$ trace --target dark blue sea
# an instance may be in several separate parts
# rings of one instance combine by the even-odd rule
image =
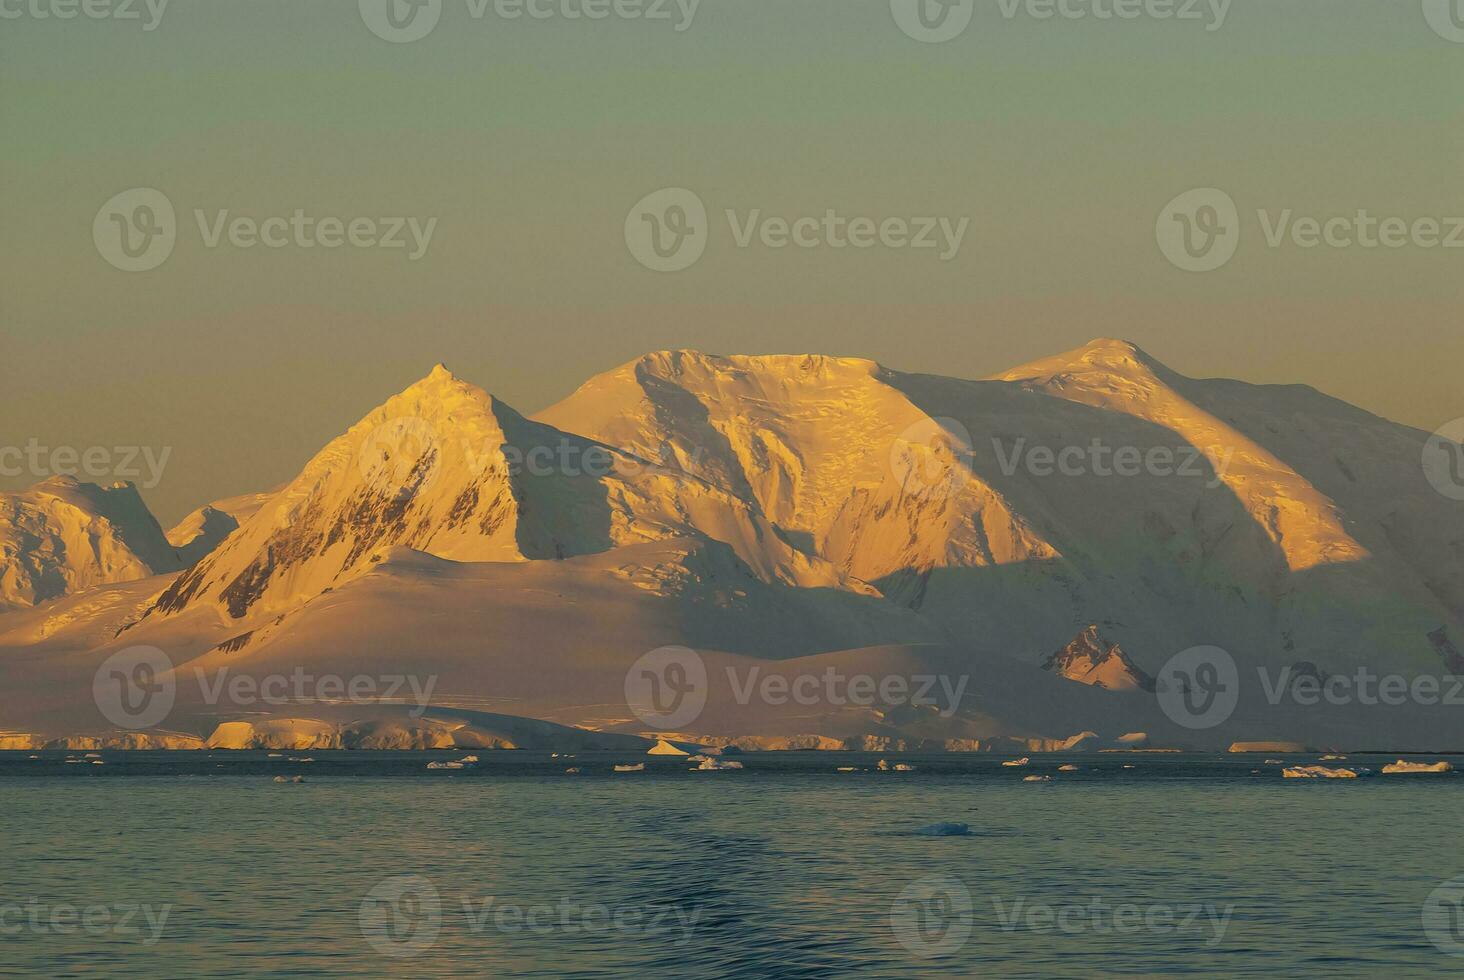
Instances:
[[[988,755],[887,756],[914,771],[878,771],[879,756],[838,753],[744,753],[741,771],[692,772],[686,760],[485,751],[461,769],[426,768],[468,753],[242,752],[45,752],[0,752],[0,975],[37,977],[790,977],[1432,977],[1464,970],[1464,774],[1381,775],[1390,757],[1360,755],[1321,764],[1367,770],[1353,780],[1290,780],[1262,757],[1134,754],[1035,755],[1025,767]],[[614,772],[615,764],[646,764],[644,772]]]

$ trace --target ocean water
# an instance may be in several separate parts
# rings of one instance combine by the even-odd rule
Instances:
[[[744,977],[1435,976],[1464,970],[1463,874],[1464,774],[1286,781],[1259,757],[1124,755],[1036,756],[1021,770],[988,756],[899,757],[916,771],[836,773],[837,765],[873,769],[878,756],[806,753],[744,754],[744,771],[691,773],[684,761],[488,752],[466,770],[426,770],[447,753],[100,753],[103,766],[72,752],[0,753],[0,976],[212,977],[245,976]],[[940,822],[968,825],[966,834],[919,833]],[[1340,764],[1377,769],[1390,758],[1355,756]],[[614,762],[645,762],[646,772],[613,773]],[[274,783],[277,774],[305,776],[304,783]]]

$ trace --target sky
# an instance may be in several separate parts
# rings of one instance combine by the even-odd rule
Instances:
[[[1464,35],[1437,0],[1199,0],[1184,18],[1155,16],[1190,0],[1116,0],[1138,17],[1117,17],[1113,0],[976,0],[964,30],[962,9],[915,20],[914,0],[700,0],[584,0],[496,0],[442,0],[431,30],[413,41],[389,24],[382,0],[172,0],[135,3],[140,18],[55,18],[56,0],[0,0],[0,447],[147,448],[168,460],[158,480],[134,477],[165,527],[204,502],[285,482],[325,443],[440,361],[527,414],[553,404],[591,376],[655,349],[690,348],[719,353],[814,352],[869,357],[901,370],[981,377],[1109,335],[1129,339],[1184,375],[1312,385],[1371,411],[1428,430],[1464,414],[1457,367],[1464,359],[1464,252],[1437,245],[1416,222],[1464,216]],[[1191,272],[1156,229],[1183,227],[1169,204],[1200,188],[1199,234],[1218,213],[1235,253],[1215,269]],[[1369,248],[1354,221],[1308,248],[1305,221],[1358,215],[1406,221],[1408,240]],[[687,268],[659,272],[645,242],[659,220],[663,247],[692,241]],[[889,232],[866,248],[848,246],[857,223]],[[46,474],[0,475],[0,491],[24,488]],[[148,246],[137,260],[119,250],[122,230]],[[777,247],[798,218],[804,243]]]

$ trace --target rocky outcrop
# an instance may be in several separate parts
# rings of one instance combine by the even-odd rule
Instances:
[[[1091,625],[1062,649],[1050,655],[1041,668],[1065,678],[1096,687],[1116,691],[1155,691],[1155,680],[1131,661],[1118,645],[1107,643],[1103,640],[1096,625]]]

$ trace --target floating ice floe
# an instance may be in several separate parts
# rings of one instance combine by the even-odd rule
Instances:
[[[1358,774],[1354,770],[1343,768],[1329,768],[1317,765],[1288,767],[1283,770],[1283,778],[1341,778],[1346,779],[1357,778]]]
[[[843,767],[837,767],[836,772],[854,772],[858,771],[856,767],[848,766]]]
[[[636,763],[638,764],[620,765],[613,766],[615,772],[637,772],[644,771],[645,767],[645,763]]]
[[[1123,764],[1122,768],[1127,769],[1132,769],[1137,767],[1133,764]]]
[[[939,822],[917,829],[914,833],[925,836],[941,837],[954,836],[971,836],[971,829],[966,823],[946,822]]]
[[[1079,771],[1079,766],[1072,764],[1065,764],[1059,767],[1059,771],[1064,772],[1072,772]]]
[[[689,761],[694,761],[699,764],[692,771],[712,771],[739,770],[745,768],[741,762],[726,760],[726,761],[703,755],[691,756]]]
[[[1042,782],[1051,781],[1052,777],[1049,775],[1028,775],[1023,778],[1023,782]]]
[[[273,752],[275,753],[268,753],[268,758],[282,758],[282,753]]]
[[[1426,763],[1410,762],[1400,759],[1394,763],[1387,764],[1382,767],[1382,772],[1386,774],[1403,773],[1440,773],[1454,771],[1451,763],[1444,761],[1430,764]]]
[[[579,774],[582,770],[578,767],[572,767],[565,770],[565,774]]]
[[[1276,759],[1264,759],[1265,764],[1274,765],[1284,765],[1284,760]]]
[[[1019,767],[1028,765],[1031,760],[1027,757],[1021,757],[1021,758],[1004,761],[1000,764],[1004,767]]]
[[[1338,761],[1345,760],[1348,756],[1336,754],[1327,754],[1320,757],[1321,761]]]
[[[280,775],[273,777],[273,782],[279,784],[297,784],[305,782],[305,778],[301,775],[289,776]]]
[[[426,768],[430,770],[460,770],[465,768],[465,764],[461,761],[449,760],[447,761],[437,761],[429,762]]]
[[[469,755],[463,757],[460,761],[465,764],[469,764],[478,763],[480,760],[478,756],[474,755]]]

